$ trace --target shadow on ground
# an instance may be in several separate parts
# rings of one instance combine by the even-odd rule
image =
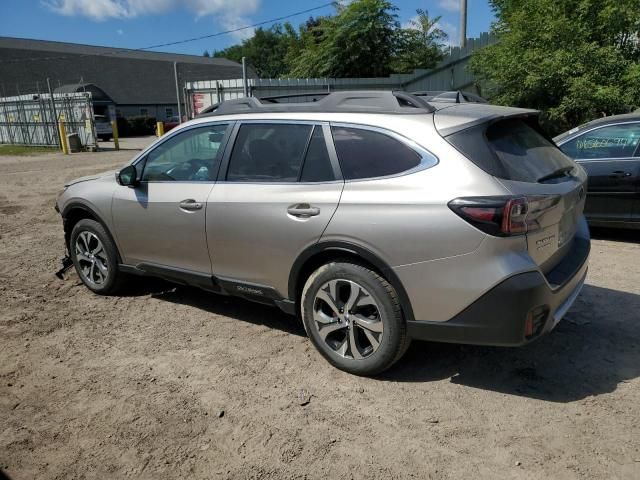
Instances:
[[[408,382],[425,382],[450,378],[451,383],[556,402],[569,402],[614,391],[620,383],[627,382],[640,376],[640,311],[640,295],[585,285],[582,294],[567,315],[553,332],[526,346],[517,348],[486,347],[415,342],[401,361],[380,378]]]
[[[590,230],[592,238],[599,240],[606,240],[623,242],[634,243],[640,243],[640,230],[624,229],[618,229],[598,227],[591,227]]]
[[[286,314],[276,307],[248,301],[241,298],[221,295],[210,293],[194,287],[178,286],[160,279],[150,278],[145,278],[129,287],[121,296],[141,296],[150,294],[154,298],[178,304],[191,306],[217,315],[221,315],[257,325],[262,325],[272,328],[276,328],[290,334],[301,336],[306,336],[303,326],[295,317]]]
[[[556,402],[569,402],[614,391],[620,383],[627,382],[640,376],[640,313],[640,295],[586,285],[583,292],[568,314],[553,332],[526,346],[518,348],[487,347],[426,342],[414,342],[404,357],[392,368],[377,378],[381,381],[420,382],[440,381],[449,378],[452,383],[482,389]],[[282,312],[277,308],[258,304],[236,298],[211,294],[195,288],[174,286],[161,280],[147,279],[135,285],[128,295],[151,294],[154,298],[190,306],[238,320],[281,330],[294,335],[305,336],[304,328],[297,319]],[[317,361],[324,361],[318,356]]]

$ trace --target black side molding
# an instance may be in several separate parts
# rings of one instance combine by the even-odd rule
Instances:
[[[274,287],[252,283],[224,277],[218,277],[208,274],[156,264],[142,263],[136,265],[119,264],[119,268],[122,272],[135,275],[158,277],[173,283],[192,286],[214,293],[239,297],[256,302],[276,306],[286,313],[296,315],[296,307],[294,302],[284,298]]]

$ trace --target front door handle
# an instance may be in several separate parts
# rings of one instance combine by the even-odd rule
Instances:
[[[609,176],[610,178],[614,178],[627,177],[631,176],[631,174],[632,173],[619,170],[615,171],[613,171]]]
[[[320,209],[312,206],[306,203],[302,203],[293,205],[288,208],[287,211],[290,215],[298,217],[306,218],[319,215],[320,213]]]
[[[193,199],[188,199],[181,201],[179,205],[180,209],[187,211],[194,211],[202,209],[203,205],[202,203],[198,202],[197,202]]]

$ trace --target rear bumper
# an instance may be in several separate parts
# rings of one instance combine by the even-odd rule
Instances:
[[[587,231],[586,236],[576,237],[570,253],[554,270],[545,276],[539,271],[535,271],[518,274],[508,278],[490,290],[449,321],[442,322],[408,321],[408,334],[412,339],[457,343],[504,346],[518,346],[523,345],[552,330],[567,312],[581,291],[587,273],[590,242]]]

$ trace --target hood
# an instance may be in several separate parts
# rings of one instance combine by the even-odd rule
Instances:
[[[116,174],[114,170],[103,172],[87,176],[82,177],[69,181],[64,184],[65,188],[78,183],[94,180],[112,175]]]

